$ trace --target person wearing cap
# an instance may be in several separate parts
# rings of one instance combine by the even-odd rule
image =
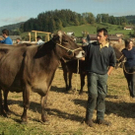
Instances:
[[[41,45],[45,43],[41,38],[40,36],[37,36],[37,45]]]

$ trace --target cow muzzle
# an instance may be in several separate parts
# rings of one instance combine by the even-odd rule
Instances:
[[[83,51],[78,51],[80,52],[76,55],[74,56],[78,59],[82,59],[81,58],[85,57],[85,51],[81,50]]]

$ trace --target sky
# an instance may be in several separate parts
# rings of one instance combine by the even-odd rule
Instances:
[[[15,24],[21,22],[26,21],[31,18],[36,18],[40,13],[44,13],[48,11],[53,11],[57,9],[58,10],[65,9],[69,9],[74,12],[80,13],[81,14],[87,12],[91,12],[96,17],[97,14],[101,14],[103,13],[115,16],[122,16],[131,15],[135,15],[135,0],[7,0],[1,0],[0,2],[1,8],[0,6],[1,11],[0,16],[0,27],[3,26],[11,24]]]

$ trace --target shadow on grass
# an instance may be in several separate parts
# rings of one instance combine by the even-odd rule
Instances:
[[[135,110],[135,103],[118,102],[114,102],[106,101],[106,114],[108,114],[108,115],[112,113],[118,115],[116,116],[120,116],[124,118],[135,118],[135,112],[134,114]],[[73,102],[77,105],[83,106],[85,109],[87,105],[87,101],[85,100],[78,99],[74,99]]]
[[[82,121],[83,117],[81,117],[75,114],[71,114],[64,112],[61,111],[57,109],[54,109],[46,108],[46,111],[48,115],[53,115],[61,118],[68,119],[80,122]],[[37,103],[33,102],[30,103],[30,108],[29,109],[34,112],[37,112],[41,114],[41,105]],[[23,108],[22,104],[24,103],[22,101],[8,100],[9,104],[10,105],[14,104],[18,104],[19,106]],[[11,109],[11,113],[14,115],[21,117],[21,115],[18,115],[15,111],[14,113]],[[16,122],[21,123],[21,120],[15,119],[14,119]],[[40,121],[36,119],[32,119],[30,118],[32,121],[36,121],[38,122]],[[28,116],[29,117],[29,113]]]
[[[68,94],[68,91],[65,90],[67,89],[63,87],[59,88],[56,86],[52,86],[50,90],[50,91],[59,92],[63,93]]]
[[[108,114],[108,115],[113,113],[114,114],[118,116],[120,116],[124,118],[135,118],[135,104],[133,103],[120,102],[116,102],[106,101],[106,114]],[[81,122],[83,118],[76,114],[72,114],[65,112],[62,111],[58,109],[53,109],[47,108],[46,110],[47,114],[59,117],[60,118],[69,119],[75,121]],[[39,103],[31,102],[30,103],[30,107],[29,109],[34,112],[39,112],[41,115],[41,105]],[[86,108],[87,102],[86,100],[79,99],[76,99],[72,100],[73,103],[77,105],[82,106],[85,108]],[[19,100],[18,101],[14,100],[8,100],[8,104],[10,105],[14,104],[18,104],[19,106],[23,108],[23,102]],[[64,92],[63,92],[63,88],[52,87],[52,91],[53,90],[57,92],[61,92],[66,93]],[[15,111],[13,112],[11,112],[15,115],[20,117],[22,116],[18,115]],[[112,96],[110,97],[113,98],[118,98],[114,96]],[[36,121],[37,121],[39,120],[33,119],[31,120]],[[16,121],[20,123],[20,121],[14,120]],[[28,116],[29,118],[29,113]]]
[[[71,88],[71,89],[67,91],[65,87],[59,88],[56,86],[52,86],[50,90],[50,91],[59,92],[67,94],[72,94],[76,92],[77,92],[78,96],[80,91],[81,90],[76,90],[75,88]],[[82,94],[87,93],[86,91],[83,91]]]

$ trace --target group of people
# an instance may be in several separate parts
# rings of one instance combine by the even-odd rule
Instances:
[[[92,43],[88,42],[85,46],[84,48],[86,55],[85,57],[86,67],[88,86],[88,99],[87,103],[86,112],[85,122],[88,126],[92,127],[93,125],[93,113],[95,109],[97,110],[97,114],[96,123],[106,125],[110,126],[108,125],[112,124],[110,122],[105,120],[104,118],[106,106],[105,105],[105,100],[107,93],[107,80],[116,64],[116,58],[115,53],[113,49],[114,48],[110,46],[108,38],[108,31],[104,28],[102,28],[97,30],[97,41]],[[128,85],[130,94],[130,96],[134,98],[135,96],[135,47],[133,47],[133,41],[131,40],[125,40],[125,47],[122,51],[123,56],[120,58],[125,57],[126,61],[124,67],[124,74],[127,80]],[[0,43],[7,44],[13,44],[11,39],[9,36],[9,31],[5,29],[5,30],[2,31],[2,35],[4,38],[4,40],[0,40]],[[37,39],[37,44],[39,45],[44,44],[44,41],[42,41],[40,36],[38,36]],[[17,43],[19,44],[21,39],[17,39]]]
[[[5,44],[12,45],[13,43],[12,39],[9,37],[9,30],[5,29],[3,29],[2,32],[2,37],[5,39],[0,39],[0,43]],[[37,36],[37,45],[41,45],[45,43],[41,38],[40,36]],[[16,44],[21,44],[21,39],[19,38],[16,39]]]

